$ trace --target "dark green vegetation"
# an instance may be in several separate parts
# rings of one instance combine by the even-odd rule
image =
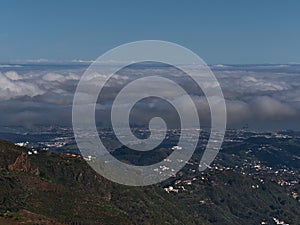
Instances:
[[[273,224],[272,216],[296,225],[300,218],[300,203],[294,199],[281,187],[277,183],[269,181],[260,182],[256,178],[238,173],[230,170],[213,170],[202,173],[197,173],[180,172],[176,178],[169,179],[165,184],[142,187],[128,187],[112,183],[97,174],[79,157],[63,154],[55,154],[41,151],[37,154],[28,155],[27,150],[5,141],[0,141],[0,224],[54,224],[258,224],[263,220]],[[185,185],[186,190],[178,193],[166,193],[161,186],[166,187],[173,184],[177,179],[183,181],[195,179],[191,185]]]

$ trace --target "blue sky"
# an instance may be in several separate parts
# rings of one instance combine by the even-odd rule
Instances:
[[[1,0],[0,5],[0,62],[8,62],[31,59],[67,60],[78,59],[93,60],[108,50],[121,44],[132,41],[147,39],[157,39],[175,42],[189,48],[198,54],[209,64],[222,63],[279,63],[300,62],[300,1],[233,1],[133,1],[31,1]]]

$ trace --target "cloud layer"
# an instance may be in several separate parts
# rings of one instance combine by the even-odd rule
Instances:
[[[254,65],[250,66],[240,65],[215,65],[211,67],[220,83],[226,100],[228,116],[228,127],[240,128],[246,125],[254,129],[300,129],[300,65]],[[10,126],[18,126],[30,128],[37,126],[71,126],[71,109],[76,85],[87,67],[83,65],[61,65],[57,66],[49,65],[44,66],[34,65],[5,65],[0,67],[0,123],[1,127]],[[120,85],[130,81],[132,77],[132,69],[116,75],[108,85],[104,98],[97,107],[100,117],[110,105]],[[210,122],[210,112],[205,97],[199,93],[191,82],[186,82],[181,75],[173,71],[171,75],[176,75],[174,79],[188,89],[198,108],[201,121]],[[95,78],[91,78],[91,85],[97,85],[99,75],[95,74]],[[160,69],[147,68],[152,74],[161,73]],[[161,105],[160,113],[170,113],[168,109],[162,110],[164,105]],[[178,104],[188,104],[178,96]],[[149,107],[145,104],[140,107]],[[160,103],[155,103],[158,108]],[[102,74],[102,79],[106,79]]]

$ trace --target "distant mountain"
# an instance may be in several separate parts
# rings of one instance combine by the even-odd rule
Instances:
[[[186,169],[178,173],[177,177],[168,180],[162,184],[145,187],[129,187],[112,183],[94,172],[80,156],[69,154],[56,154],[45,151],[34,152],[25,148],[18,147],[9,142],[0,140],[0,224],[135,224],[259,224],[264,221],[270,224],[275,224],[274,218],[293,224],[299,224],[300,218],[300,209],[299,202],[289,196],[285,189],[274,182],[266,180],[262,182],[255,178],[230,170],[211,170],[204,173],[197,172],[191,173]],[[177,191],[174,182],[182,187],[186,190]]]

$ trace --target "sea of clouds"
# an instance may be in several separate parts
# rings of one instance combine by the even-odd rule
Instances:
[[[222,88],[226,100],[229,128],[240,128],[247,126],[251,129],[269,130],[276,129],[294,129],[299,130],[300,126],[300,65],[296,64],[276,65],[269,64],[265,65],[212,65],[211,68],[218,80]],[[81,77],[88,65],[83,64],[61,65],[22,64],[16,65],[10,64],[6,65],[2,64],[0,68],[0,127],[22,127],[29,129],[38,127],[59,126],[71,126],[72,118],[72,106],[74,93],[77,85]],[[197,106],[200,117],[200,121],[209,121],[210,113],[205,96],[194,91],[191,95]],[[116,75],[114,81],[110,83],[110,92],[114,93],[114,85],[119,85],[130,78],[130,71],[121,75]],[[97,105],[100,121],[101,119],[101,110],[112,103],[112,98],[109,91],[107,94],[106,99]],[[177,104],[187,104],[182,96],[178,96]],[[97,86],[97,76],[100,74],[95,74],[95,80],[91,79],[92,84]],[[167,111],[161,110],[161,113],[170,113]],[[184,81],[177,77],[179,83]],[[154,75],[157,70],[153,70]],[[186,105],[187,110],[190,107]]]

